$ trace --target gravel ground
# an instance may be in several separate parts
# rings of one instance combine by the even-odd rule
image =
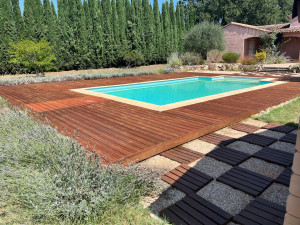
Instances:
[[[228,147],[242,152],[250,154],[253,154],[257,152],[263,148],[257,145],[250,144],[242,141],[236,141],[226,146]]]
[[[196,139],[194,140],[186,143],[182,146],[188,148],[195,151],[199,152],[203,154],[206,154],[211,151],[215,149],[216,147],[216,145]]]
[[[199,195],[210,202],[221,208],[227,212],[233,215],[235,215],[239,213],[248,203],[254,199],[254,198],[247,194],[241,191],[234,189],[229,186],[216,181],[213,181],[197,192],[198,196]]]
[[[251,158],[239,165],[241,167],[249,170],[263,175],[269,177],[273,179],[277,178],[282,172],[285,168],[271,163],[266,162],[266,161],[255,158]]]
[[[143,166],[152,169],[153,173],[155,173],[156,181],[158,187],[161,189],[156,191],[162,191],[170,187],[171,186],[167,183],[161,180],[161,176],[165,174],[167,172],[175,168],[181,164],[175,161],[174,161],[162,156],[157,155],[155,156],[150,158],[139,163],[140,166]]]
[[[292,133],[297,135],[298,134],[298,130],[295,130],[290,133]]]
[[[215,178],[216,178],[221,175],[233,167],[227,164],[216,160],[210,157],[207,156],[202,159],[196,162],[191,163],[190,166],[206,174]]]
[[[158,216],[159,212],[163,209],[169,206],[182,199],[185,195],[184,193],[174,188],[171,187],[166,190],[159,196],[153,197],[147,197],[143,199],[143,203],[145,207],[149,207],[153,214]]]
[[[243,123],[259,127],[262,127],[266,125],[267,123],[257,120],[250,118],[247,119],[241,122]]]
[[[275,183],[274,183],[259,196],[267,200],[283,206],[286,206],[287,198],[289,194],[289,189],[287,186]]]
[[[276,142],[269,146],[269,147],[284,151],[286,152],[293,153],[295,152],[295,146],[294,144],[278,141]]]
[[[283,133],[270,130],[264,129],[259,129],[261,130],[257,130],[257,131],[253,133],[257,133],[257,134],[269,137],[271,137],[279,139],[287,134]]]
[[[215,132],[216,133],[223,135],[224,135],[234,138],[239,138],[244,136],[248,134],[247,133],[235,130],[228,127],[227,127],[225,128],[224,128]]]

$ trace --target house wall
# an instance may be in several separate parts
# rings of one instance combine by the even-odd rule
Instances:
[[[233,24],[227,25],[229,26],[224,27],[224,34],[226,41],[226,52],[235,52],[241,54],[242,57],[247,56],[247,51],[245,51],[245,47],[248,48],[248,46],[245,46],[245,40],[249,38],[256,38],[260,37],[260,32],[261,31],[250,28],[240,26]]]
[[[293,59],[299,59],[300,61],[300,35],[299,33],[297,38],[297,34],[292,34],[290,35],[285,35],[283,41],[290,39],[286,44],[284,44],[280,51],[285,56],[287,56]]]

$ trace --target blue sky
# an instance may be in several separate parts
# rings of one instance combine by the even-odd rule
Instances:
[[[20,7],[22,12],[23,12],[24,6],[24,0],[20,0]],[[160,9],[162,4],[162,3],[166,1],[167,0],[157,0],[159,1]],[[53,1],[56,7],[57,1],[58,0],[53,0]],[[176,7],[177,0],[174,0],[174,3]],[[153,0],[148,0],[152,3],[153,3]]]

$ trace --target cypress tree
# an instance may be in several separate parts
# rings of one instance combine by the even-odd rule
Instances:
[[[158,0],[154,0],[153,8],[154,20],[154,44],[153,59],[155,63],[157,62],[161,62],[162,58],[162,33],[161,20],[159,8]]]
[[[167,1],[163,3],[162,8],[163,29],[163,58],[165,61],[170,54],[172,49],[171,48],[171,35],[170,22],[169,5]]]
[[[116,64],[119,60],[119,58],[120,54],[119,54],[121,50],[120,45],[120,37],[119,24],[119,20],[118,13],[116,7],[116,1],[114,0],[112,0],[111,4],[112,6],[112,15],[113,29],[114,49],[115,57],[114,55],[115,61]]]
[[[127,20],[126,19],[126,14],[125,1],[123,0],[116,0],[116,4],[117,12],[119,20],[118,22],[119,24],[119,32],[121,47],[121,51],[127,50],[127,46],[128,44],[126,36],[126,24]]]
[[[19,0],[12,0],[13,17],[15,22],[16,32],[17,30],[17,36],[18,40],[23,39],[25,34],[24,35],[25,30],[25,26],[23,18],[21,12],[19,2]]]

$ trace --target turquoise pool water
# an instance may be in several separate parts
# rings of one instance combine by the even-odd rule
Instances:
[[[106,87],[86,89],[90,91],[98,92],[120,97],[149,103],[162,106],[163,105],[179,102],[192,99],[218,94],[236,90],[267,84],[272,82],[260,81],[260,79],[252,78],[223,77],[216,77],[212,78],[204,77],[192,77],[194,78],[189,78],[143,83]]]

